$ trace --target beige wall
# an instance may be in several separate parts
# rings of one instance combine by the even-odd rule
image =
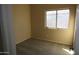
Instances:
[[[32,14],[31,12],[32,20],[32,34],[33,38],[42,39],[40,40],[45,40],[53,42],[61,43],[71,45],[72,44],[73,36],[73,32],[74,28],[73,30],[74,26],[74,22],[75,10],[75,5],[31,5],[31,10]],[[66,31],[66,29],[48,29],[46,28],[44,22],[45,24],[45,12],[46,10],[50,10],[63,9],[64,8],[69,8],[70,10],[70,16],[69,27]]]
[[[12,6],[13,10],[12,8],[13,14],[13,19],[14,29],[16,40],[16,44],[21,42],[25,40],[30,38],[31,36],[31,28],[30,15],[30,6],[28,5],[14,5]]]

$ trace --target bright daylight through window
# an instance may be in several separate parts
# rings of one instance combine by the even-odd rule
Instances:
[[[50,11],[46,11],[46,27],[50,29],[54,29],[59,28],[67,29],[68,28],[69,18],[69,10],[68,9],[66,10],[58,10]]]

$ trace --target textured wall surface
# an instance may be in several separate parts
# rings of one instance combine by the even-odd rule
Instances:
[[[75,7],[77,6],[73,5],[31,5],[31,10],[32,14],[31,12],[32,20],[32,35],[33,37],[38,39],[45,40],[58,43],[67,44],[68,45],[72,45],[73,36],[74,30],[74,23],[75,11]],[[49,29],[45,27],[45,12],[48,10],[59,10],[60,9],[70,9],[70,15],[69,24],[69,28],[67,29]]]
[[[31,36],[31,28],[30,15],[30,6],[28,5],[13,5],[12,9],[13,7],[13,19],[14,29],[16,40],[16,44],[21,42],[25,40],[30,38]]]

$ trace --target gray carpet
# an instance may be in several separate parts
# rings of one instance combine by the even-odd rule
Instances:
[[[70,46],[59,44],[46,41],[42,40],[34,39],[29,39],[27,40],[23,42],[22,42],[16,46],[17,51],[17,55],[71,55],[66,51],[64,49],[70,50],[69,46],[70,48]]]

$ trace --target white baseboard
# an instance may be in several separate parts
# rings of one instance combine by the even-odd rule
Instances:
[[[62,43],[49,40],[43,39],[43,40],[55,43],[63,44],[65,45],[69,45],[72,46],[70,44]],[[41,38],[33,38],[36,39],[42,40]]]

